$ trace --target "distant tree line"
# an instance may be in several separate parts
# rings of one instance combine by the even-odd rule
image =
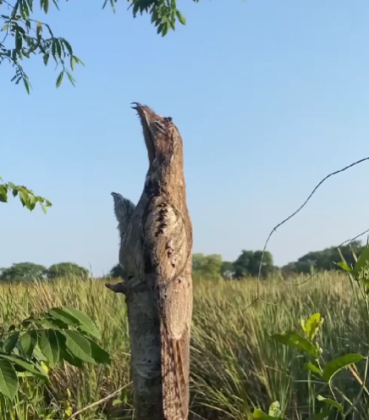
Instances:
[[[353,266],[355,261],[355,256],[359,256],[365,247],[360,241],[354,241],[350,244],[339,247],[333,247],[327,248],[321,251],[316,251],[310,252],[299,258],[296,262],[292,262],[281,268],[282,273],[287,275],[290,273],[311,273],[317,271],[333,271],[339,269],[337,265],[338,262],[342,261],[342,257],[350,266]]]
[[[0,268],[0,282],[24,281],[43,280],[50,280],[58,278],[75,276],[81,278],[89,278],[89,270],[74,263],[67,262],[54,264],[47,268],[45,266],[28,262],[24,262],[22,263],[17,263],[8,268]]]
[[[337,263],[344,259],[348,265],[354,265],[355,255],[359,256],[365,247],[359,241],[354,241],[349,245],[327,248],[323,250],[310,252],[304,255],[297,260],[282,267],[275,266],[271,252],[265,252],[261,269],[261,276],[264,280],[273,274],[278,273],[285,277],[294,274],[310,274],[317,271],[328,271],[339,270]],[[215,254],[206,255],[202,253],[193,253],[193,278],[224,279],[245,279],[254,277],[258,275],[262,251],[242,250],[237,259],[232,262],[223,260],[221,255]],[[49,280],[62,277],[89,277],[89,271],[85,268],[69,262],[51,265],[48,269],[44,266],[28,262],[14,264],[8,268],[0,268],[0,282],[42,280]],[[109,277],[126,279],[126,274],[123,268],[118,264],[113,267],[108,275]]]
[[[222,256],[217,254],[205,255],[201,253],[197,253],[193,254],[193,276],[196,278],[227,279],[253,277],[257,275],[261,257],[261,251],[242,251],[240,255],[235,262],[223,261]],[[274,272],[274,271],[279,269],[273,265],[273,258],[270,252],[266,252],[264,256],[262,270],[262,276],[266,277]],[[126,274],[123,268],[118,264],[111,269],[109,275],[110,277],[119,278],[126,278]]]
[[[310,274],[317,271],[329,271],[340,270],[336,263],[342,261],[342,256],[348,265],[354,265],[354,255],[359,256],[364,247],[359,241],[354,241],[349,245],[341,246],[340,248],[334,247],[327,248],[321,251],[315,251],[307,253],[296,261],[288,264],[282,267],[278,267],[274,265],[272,254],[267,251],[265,252],[261,269],[261,278],[265,279],[273,274],[278,273],[285,277],[290,275],[299,274]],[[262,251],[258,251],[242,250],[238,258],[232,262],[223,260],[221,255],[215,254],[206,255],[202,253],[197,253],[193,254],[193,278],[223,279],[244,279],[258,277]],[[126,278],[124,270],[119,264],[112,268],[109,275],[112,277]]]

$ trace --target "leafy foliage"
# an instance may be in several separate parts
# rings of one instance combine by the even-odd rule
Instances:
[[[281,334],[274,334],[272,338],[281,343],[288,346],[293,347],[313,357],[314,361],[304,364],[304,370],[309,372],[309,375],[314,374],[325,381],[327,385],[327,389],[331,392],[332,398],[328,397],[324,397],[317,395],[317,400],[322,402],[337,410],[342,414],[343,418],[347,417],[343,407],[345,397],[343,394],[343,399],[340,403],[332,389],[331,382],[333,378],[339,371],[365,359],[361,354],[347,354],[343,356],[334,358],[323,367],[321,358],[323,351],[320,347],[318,342],[313,340],[323,323],[320,313],[313,314],[307,321],[301,321],[302,327],[305,337],[295,332],[288,332]],[[321,418],[326,418],[329,414],[331,410],[327,410]],[[322,412],[316,413],[316,415],[319,417]],[[255,418],[267,418],[265,417],[254,417]]]
[[[366,384],[366,379],[368,368],[368,358],[359,353],[349,353],[334,358],[327,363],[322,357],[323,352],[316,338],[323,324],[323,319],[319,313],[315,313],[306,321],[302,320],[301,325],[304,336],[292,331],[288,331],[281,334],[274,334],[271,338],[287,346],[292,347],[305,353],[311,360],[304,364],[304,370],[308,372],[308,382],[310,387],[313,387],[311,380],[311,375],[317,376],[319,380],[326,384],[325,390],[331,394],[327,397],[320,395],[316,395],[316,400],[323,404],[316,407],[318,411],[314,413],[314,418],[327,418],[333,409],[337,419],[339,415],[342,419],[348,418],[349,413],[357,409],[354,406],[360,402],[360,396],[353,402],[340,390],[335,387],[333,382],[337,374],[346,369],[348,369],[352,376],[358,383],[361,389],[360,393],[364,391],[369,394]],[[359,258],[357,258],[355,252],[351,251],[351,256],[355,263],[353,264],[347,261],[342,250],[339,251],[342,261],[337,265],[347,272],[352,283],[357,285],[362,294],[368,313],[369,278],[369,246],[363,249]],[[366,359],[366,367],[364,379],[360,378],[357,368],[351,367]],[[254,414],[254,418],[269,418],[263,413],[259,413],[260,410],[256,410]]]
[[[241,254],[233,264],[235,271],[235,277],[238,278],[255,277],[258,275],[260,262],[261,261],[262,251],[252,251],[242,250]],[[261,269],[261,275],[264,279],[271,274],[275,269],[273,262],[273,257],[270,252],[266,251],[264,255],[263,262]]]
[[[253,414],[253,418],[255,419],[268,420],[282,420],[280,405],[278,401],[274,401],[270,406],[269,409],[268,414],[264,413],[263,411],[259,409],[255,409]]]
[[[0,0],[0,14],[1,30],[4,35],[0,43],[0,64],[6,62],[12,65],[15,69],[15,73],[12,79],[16,84],[22,81],[28,93],[30,93],[31,85],[28,77],[23,68],[22,61],[34,55],[41,55],[45,66],[48,64],[50,57],[55,61],[56,66],[62,68],[57,78],[56,85],[58,88],[63,80],[65,74],[74,86],[75,81],[70,71],[74,69],[76,64],[83,64],[81,60],[74,54],[73,49],[69,42],[65,38],[55,36],[50,26],[46,23],[31,18],[34,12],[35,1],[31,0]],[[40,6],[42,11],[47,14],[49,10],[50,0],[40,0]],[[59,0],[53,0],[53,4],[58,8]]]
[[[205,256],[204,254],[200,253],[194,253],[192,259],[193,263],[193,272],[195,276],[213,279],[217,279],[221,278],[222,259],[221,255],[214,254]]]
[[[274,334],[272,337],[277,341],[288,346],[291,346],[312,356],[317,360],[321,354],[321,350],[317,344],[295,332],[291,331],[288,331],[281,334]]]
[[[85,362],[96,364],[110,364],[110,355],[98,345],[95,340],[101,338],[92,320],[83,313],[73,308],[63,307],[65,308],[54,308],[42,314],[38,317],[29,317],[19,325],[12,325],[0,339],[0,394],[12,401],[16,396],[19,386],[19,378],[25,375],[31,377],[48,383],[50,371],[60,363],[68,363],[75,366],[80,366]]]
[[[16,69],[12,80],[17,84],[22,81],[26,90],[30,94],[31,84],[22,64],[24,59],[28,59],[35,55],[40,55],[46,67],[51,57],[60,71],[56,80],[56,87],[60,87],[65,75],[74,86],[75,82],[72,72],[77,64],[85,65],[80,58],[75,55],[72,45],[65,38],[55,36],[49,24],[33,18],[36,2],[32,0],[0,0],[0,16],[1,32],[4,34],[0,43],[0,65],[5,62],[10,64]],[[170,30],[174,30],[178,21],[183,25],[187,24],[184,16],[176,6],[176,1],[158,0],[128,0],[134,17],[147,13],[151,16],[151,21],[157,29],[157,33],[165,36]],[[44,14],[48,14],[51,1],[47,0],[40,0],[40,6]],[[109,3],[115,12],[116,0],[104,0],[103,8]],[[60,0],[52,0],[54,6],[59,9]],[[196,3],[200,0],[192,0]]]
[[[127,277],[127,275],[123,267],[119,264],[117,264],[110,270],[109,277],[116,278],[126,279]]]
[[[193,274],[197,277],[216,279],[222,278],[227,279],[232,279],[233,277],[240,279],[258,275],[260,261],[261,259],[262,251],[247,251],[243,250],[235,262],[222,261],[221,255],[213,254],[209,255],[205,255],[201,253],[197,253],[193,254]],[[266,277],[275,271],[272,254],[270,252],[266,252],[264,256],[262,271],[262,276]]]
[[[228,261],[223,261],[221,267],[221,274],[224,279],[232,279],[235,273],[235,271],[233,263]]]
[[[13,264],[11,267],[3,269],[0,275],[0,281],[13,281],[18,280],[23,281],[27,281],[35,279],[40,279],[44,277],[45,272],[46,268],[44,266],[27,262],[23,262],[25,263],[21,263]]]
[[[23,262],[21,263],[16,263],[8,268],[2,268],[0,271],[0,281],[6,282],[23,281],[43,280],[67,277],[72,276],[80,278],[87,278],[89,275],[89,270],[74,263],[66,262],[52,265],[48,268],[41,265],[35,264],[28,262]]]
[[[80,266],[74,263],[64,262],[65,263],[60,263],[50,266],[46,272],[47,279],[52,279],[72,276],[86,278],[89,276],[89,271],[83,267]]]
[[[19,186],[9,182],[7,183],[0,183],[0,202],[6,203],[8,200],[8,196],[10,192],[14,197],[18,196],[23,206],[27,208],[31,211],[35,208],[38,203],[45,214],[47,210],[46,207],[51,207],[51,202],[45,198],[40,196],[36,196],[33,191],[23,186]],[[0,45],[0,65],[1,63],[1,43]],[[0,176],[0,182],[2,179]],[[2,1],[0,0],[0,5]]]
[[[305,273],[309,274],[313,271],[331,271],[339,269],[337,265],[341,260],[342,256],[349,266],[353,266],[355,263],[354,255],[362,252],[364,248],[359,241],[353,241],[351,244],[339,247],[333,247],[327,248],[321,251],[316,251],[310,252],[301,257],[295,262],[290,263],[281,268],[284,273],[292,272],[299,273]]]
[[[316,335],[323,324],[324,321],[320,314],[321,313],[314,313],[305,323],[305,320],[301,320],[301,325],[302,329],[310,341],[314,339],[315,335]]]
[[[177,8],[176,1],[160,0],[128,0],[133,13],[133,16],[136,17],[138,13],[143,14],[147,13],[151,15],[151,21],[157,29],[157,33],[164,36],[171,30],[175,30],[176,22],[179,21],[182,25],[186,25],[186,18]],[[115,9],[115,4],[118,0],[105,0],[103,6],[104,8],[109,2],[114,11]],[[200,0],[192,0],[197,3]]]

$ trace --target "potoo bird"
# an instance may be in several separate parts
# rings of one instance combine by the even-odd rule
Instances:
[[[183,169],[183,147],[181,135],[170,117],[163,117],[144,105],[134,102],[134,108],[137,112],[142,126],[149,160],[149,166],[143,192],[136,207],[128,200],[113,192],[115,206],[115,213],[118,220],[121,239],[120,263],[130,275],[130,279],[122,289],[127,295],[140,287],[148,288],[152,300],[156,309],[160,325],[160,372],[161,376],[162,408],[165,420],[188,420],[189,390],[190,329],[192,314],[192,249],[193,245],[192,226],[186,200],[186,187]]]

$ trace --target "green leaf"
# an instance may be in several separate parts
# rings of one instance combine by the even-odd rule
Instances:
[[[61,71],[57,79],[56,83],[56,87],[59,88],[62,82],[64,75],[64,71]]]
[[[6,353],[10,354],[13,350],[17,344],[19,337],[19,332],[15,332],[6,339],[3,346],[5,353]]]
[[[326,398],[318,394],[317,399],[320,401],[324,402],[329,405],[338,409],[341,413],[343,412],[343,408],[342,405],[335,401],[330,398]]]
[[[67,40],[63,39],[62,40],[63,43],[67,49],[69,54],[72,56],[73,54],[73,50],[71,46]]]
[[[95,365],[95,361],[92,357],[92,351],[90,343],[87,339],[77,332],[73,331],[63,331],[63,334],[66,338],[66,343],[67,349],[71,352],[73,356],[85,362],[94,363]]]
[[[53,308],[47,312],[51,318],[53,318],[57,319],[68,325],[76,327],[80,325],[80,323],[78,319],[69,312],[64,309],[66,308]]]
[[[75,86],[75,80],[71,74],[72,73],[66,72],[69,80],[72,85]]]
[[[113,399],[112,406],[114,407],[123,403],[123,401],[119,399],[115,399],[114,401]]]
[[[78,320],[80,328],[92,336],[98,339],[100,338],[100,334],[97,328],[92,320],[84,313],[74,308],[68,307],[64,307],[63,310],[68,314]]]
[[[59,361],[60,353],[58,341],[56,334],[54,330],[49,329],[40,333],[40,339],[39,344],[42,352],[49,362],[51,367],[55,366],[58,361]]]
[[[315,365],[311,363],[305,363],[303,369],[305,371],[309,370],[314,373],[319,374],[317,375],[322,376],[322,371]]]
[[[355,264],[353,271],[352,269],[352,274],[355,276],[359,275],[362,270],[367,267],[369,267],[369,247],[366,247],[362,252],[360,256]]]
[[[76,69],[75,68],[76,60],[74,56],[71,56],[70,59],[70,65],[72,70]]]
[[[79,368],[83,366],[83,361],[73,355],[67,348],[63,348],[62,350],[61,348],[61,356],[63,360],[64,360],[73,366],[79,367]]]
[[[83,362],[79,359],[77,358],[67,349],[66,344],[66,338],[60,331],[56,331],[60,348],[60,359],[65,361],[72,365],[77,367],[81,367],[83,366]]]
[[[347,263],[343,262],[338,262],[337,265],[345,271],[347,272],[351,272],[351,268]]]
[[[336,358],[331,361],[325,365],[322,376],[327,382],[331,381],[334,375],[344,368],[350,365],[358,362],[366,358],[360,354],[354,353],[352,354],[348,354],[344,356]]]
[[[13,351],[17,344],[19,337],[19,332],[15,332],[6,339],[3,345],[4,352],[9,354]]]
[[[83,366],[83,361],[80,359],[76,357],[67,349],[63,349],[63,359],[67,362],[73,366],[78,367],[80,367],[79,368]]]
[[[21,322],[22,327],[28,328],[27,327],[33,324],[38,320],[32,316],[29,317],[25,319]]]
[[[43,27],[42,29],[42,23],[38,21],[37,22],[37,29],[36,27],[37,37],[40,38],[41,38],[42,31]]]
[[[31,86],[29,81],[27,77],[23,77],[23,83],[28,94],[30,94],[30,90]]]
[[[91,340],[87,340],[90,342],[91,349],[91,353],[92,357],[95,361],[95,362],[99,364],[99,363],[103,364],[110,365],[111,362],[109,353],[108,353],[98,345],[98,344]]]
[[[18,378],[15,370],[13,366],[9,361],[0,358],[0,392],[9,399],[13,400],[17,392],[19,383],[18,382]]]
[[[46,15],[48,13],[49,7],[49,0],[41,0],[41,6],[43,9]]]
[[[42,319],[38,322],[44,327],[54,329],[68,329],[68,324],[67,324],[59,319],[45,318],[46,319]]]
[[[17,30],[15,35],[16,45],[16,50],[19,52],[22,48],[22,44],[23,38],[21,33]]]
[[[329,410],[324,410],[319,413],[316,414],[312,417],[307,420],[322,420],[326,419],[329,415],[330,414],[330,410],[328,409]]]
[[[309,354],[316,358],[319,357],[319,351],[315,345],[311,341],[292,331],[288,331],[282,334],[276,334],[272,335],[273,339],[285,345],[296,348]]]
[[[161,34],[163,38],[166,34],[167,34],[169,30],[169,26],[168,22],[165,22],[163,25],[163,27],[161,31]]]
[[[62,57],[61,44],[59,39],[58,39],[54,41],[56,45],[56,49],[59,57],[60,58]]]
[[[274,417],[265,413],[261,410],[259,409],[255,409],[253,413],[253,417],[254,419],[269,420],[274,420],[278,419],[279,420],[283,420],[279,417]]]
[[[7,196],[8,190],[6,186],[4,185],[0,185],[0,202],[7,202]]]
[[[30,330],[22,335],[20,338],[20,344],[22,349],[24,353],[27,357],[31,357],[33,353],[34,349],[37,344],[37,332],[34,330]]]
[[[50,54],[49,53],[45,53],[43,56],[43,61],[45,65],[46,66],[47,66]]]
[[[47,358],[44,356],[39,347],[39,343],[35,348],[33,354],[33,355],[36,359],[37,360],[41,362],[47,362]]]
[[[27,3],[24,1],[23,0],[20,4],[20,7],[21,15],[23,19],[27,19],[28,16],[29,18],[29,9]]]
[[[77,63],[83,65],[81,66],[85,66],[84,62],[79,58],[77,56],[73,56],[76,62]]]
[[[280,418],[281,414],[280,403],[277,401],[276,401],[272,403],[269,408],[268,415],[272,417],[273,418]]]
[[[28,196],[25,191],[19,191],[19,197],[21,202],[23,206],[26,206],[26,204],[28,201]]]
[[[14,356],[4,355],[0,354],[0,360],[5,359],[20,367],[34,375],[45,378],[49,378],[48,377],[45,373],[40,370],[38,370],[35,366],[28,362],[20,358]]]
[[[311,315],[306,324],[304,320],[302,320],[301,325],[309,340],[313,340],[313,339],[319,330],[319,329],[322,325],[324,321],[320,314],[321,313],[316,313],[312,315]]]
[[[179,21],[182,25],[186,25],[186,19],[184,15],[178,10],[176,10],[176,15]]]

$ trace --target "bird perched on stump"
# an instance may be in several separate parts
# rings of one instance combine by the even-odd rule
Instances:
[[[149,160],[149,166],[142,195],[137,206],[119,194],[113,193],[115,213],[117,218],[121,241],[119,261],[129,275],[129,281],[116,285],[108,285],[113,291],[126,293],[128,300],[129,294],[142,287],[148,289],[156,310],[160,325],[160,364],[163,420],[187,420],[189,401],[189,377],[190,331],[192,312],[192,249],[193,245],[192,226],[186,200],[186,187],[183,169],[183,147],[181,135],[170,117],[163,117],[144,105],[134,103],[134,108],[138,114],[142,127]]]

